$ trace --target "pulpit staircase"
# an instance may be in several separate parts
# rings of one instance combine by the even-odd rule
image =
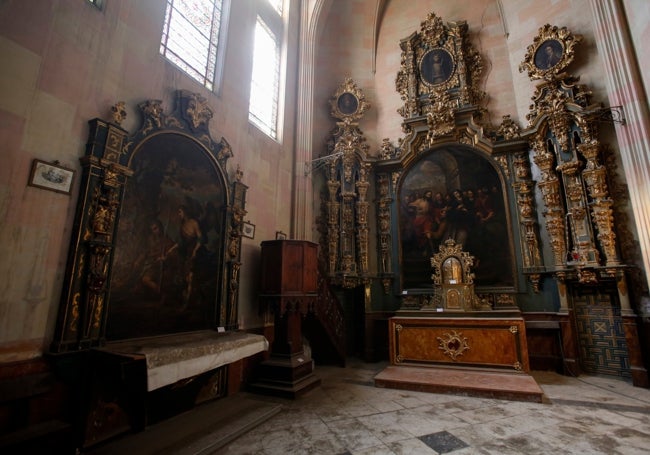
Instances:
[[[343,367],[346,360],[345,337],[345,326],[343,309],[339,300],[332,290],[329,281],[319,269],[318,280],[318,298],[303,321],[303,334],[309,342],[312,351],[312,355],[317,363],[326,364],[338,364]]]

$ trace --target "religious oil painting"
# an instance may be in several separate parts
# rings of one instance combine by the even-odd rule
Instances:
[[[432,287],[432,270],[430,258],[439,251],[440,245],[449,238],[462,245],[462,249],[475,257],[473,268],[476,286],[497,287],[510,287],[514,285],[514,273],[512,269],[512,257],[502,183],[495,169],[487,159],[472,151],[465,149],[452,147],[431,151],[407,171],[401,185],[399,215],[403,289],[423,289]]]
[[[452,76],[454,69],[454,62],[452,56],[447,50],[440,48],[435,48],[426,53],[421,59],[420,68],[420,72],[423,80],[427,83],[435,86],[446,82]]]
[[[541,43],[536,52],[535,51],[534,62],[536,67],[541,70],[549,70],[559,63],[563,55],[563,47],[560,41],[554,39],[550,39]]]
[[[106,339],[114,340],[212,328],[215,324],[223,262],[224,209],[227,197],[223,179],[205,149],[194,140],[178,134],[160,134],[145,141],[134,154],[130,166],[134,173],[127,183],[118,231],[112,276]]]
[[[337,106],[340,112],[345,115],[351,115],[356,113],[359,107],[359,103],[355,95],[349,92],[345,92],[341,94],[337,100]]]

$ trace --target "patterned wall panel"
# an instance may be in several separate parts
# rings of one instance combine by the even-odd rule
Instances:
[[[614,375],[624,377],[630,377],[630,369],[624,330],[619,306],[614,295],[603,293],[582,294],[573,292],[573,303],[582,367],[586,373]]]

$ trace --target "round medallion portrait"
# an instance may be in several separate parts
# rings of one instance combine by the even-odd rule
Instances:
[[[558,64],[562,58],[563,54],[563,47],[560,41],[554,39],[550,39],[543,42],[538,48],[535,53],[534,59],[534,63],[537,68],[541,70],[549,70]]]
[[[427,83],[433,85],[441,84],[449,80],[454,71],[454,61],[451,55],[447,50],[440,48],[436,48],[427,52],[422,58],[420,65],[420,71],[422,79]]]
[[[350,115],[355,114],[358,108],[359,103],[356,97],[352,93],[346,92],[338,97],[337,103],[337,107],[340,112],[345,115]]]

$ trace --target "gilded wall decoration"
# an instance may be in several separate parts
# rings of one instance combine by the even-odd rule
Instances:
[[[443,333],[443,337],[437,337],[439,344],[438,348],[443,351],[444,355],[448,356],[454,361],[466,351],[470,349],[470,346],[466,337],[463,336],[462,332],[458,332],[454,330],[450,332]]]
[[[465,21],[445,23],[434,13],[429,13],[427,17],[421,24],[420,31],[414,33],[401,41],[400,46],[402,50],[400,70],[396,78],[396,89],[405,103],[398,111],[405,119],[423,116],[429,117],[429,123],[435,127],[429,129],[431,137],[443,136],[450,133],[454,125],[453,118],[457,109],[471,105],[477,105],[483,100],[485,95],[478,87],[483,67],[481,55],[470,45],[468,38],[468,28]]]
[[[369,237],[370,229],[368,191],[370,184],[371,165],[367,160],[368,146],[357,122],[370,106],[363,93],[350,78],[346,78],[330,101],[332,116],[340,120],[331,135],[325,169],[327,181],[327,199],[325,203],[327,214],[326,242],[327,248],[327,273],[333,284],[348,288],[356,287],[369,282],[370,271],[369,262]],[[392,156],[394,152],[385,152]]]
[[[571,33],[566,27],[560,28],[546,24],[540,28],[532,43],[528,48],[524,60],[519,67],[520,72],[527,71],[528,75],[531,80],[554,80],[562,77],[562,71],[573,61],[575,54],[575,46],[582,40],[582,36]]]
[[[90,122],[90,132],[85,156],[80,159],[83,169],[81,191],[52,352],[61,352],[103,345],[106,341],[220,327],[236,329],[241,231],[240,220],[244,218],[246,186],[241,181],[241,172],[231,184],[224,167],[232,152],[226,141],[215,142],[210,137],[208,125],[212,112],[205,99],[191,92],[177,91],[175,112],[164,114],[160,100],[141,102],[142,126],[133,136],[119,126],[126,114],[125,103],[117,103],[112,110],[112,123],[97,119]]]
[[[578,78],[561,72],[573,61],[576,45],[582,39],[565,28],[553,27],[547,24],[539,30],[520,67],[520,71],[527,70],[531,80],[544,79],[537,87],[533,97],[533,104],[528,115],[531,147],[534,161],[540,172],[538,187],[543,197],[545,225],[553,255],[554,267],[562,277],[574,275],[581,283],[597,283],[599,277],[616,276],[620,262],[614,227],[613,203],[607,182],[607,171],[602,162],[602,146],[598,138],[599,106],[591,103],[591,91],[584,85],[578,83]],[[523,208],[527,202],[523,183],[519,188]],[[551,63],[554,48],[558,57]]]

